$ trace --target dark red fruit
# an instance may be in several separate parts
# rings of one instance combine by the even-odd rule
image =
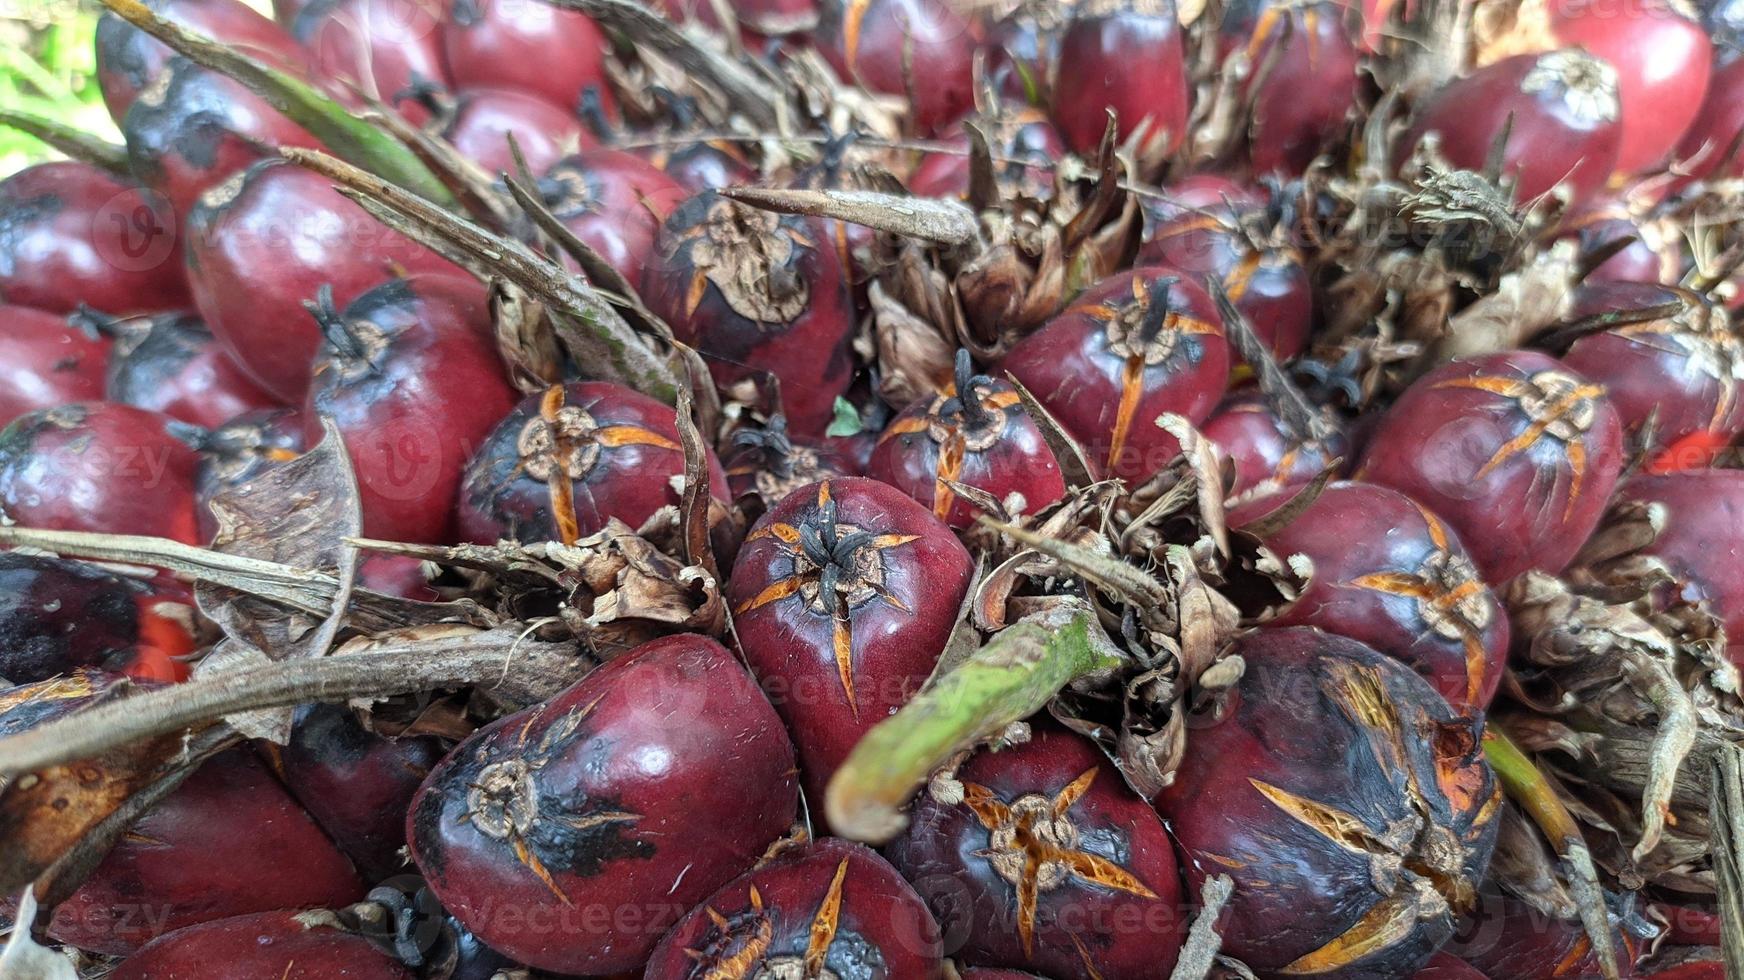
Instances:
[[[429,107],[417,97],[432,89],[452,88],[444,58],[441,29],[444,4],[438,0],[310,0],[299,13],[291,26],[296,39],[309,51],[314,73],[400,112],[410,122],[420,124],[430,117]]]
[[[1448,951],[1467,961],[1483,975],[1510,980],[1560,980],[1603,976],[1599,960],[1580,920],[1552,917],[1492,884],[1483,889],[1475,914],[1448,945]],[[1622,977],[1636,976],[1635,967],[1654,935],[1653,928],[1633,908],[1631,899],[1606,895],[1611,901],[1612,948]]]
[[[682,496],[673,483],[684,475],[684,459],[672,407],[626,388],[605,382],[573,382],[524,399],[495,426],[468,464],[459,494],[458,531],[462,539],[474,542],[564,540],[566,526],[573,521],[575,535],[589,535],[601,530],[614,518],[636,529],[663,506],[677,506]],[[725,497],[726,477],[710,452],[711,493]]]
[[[101,399],[104,392],[104,377],[112,341],[85,326],[71,323],[63,317],[22,306],[0,306],[0,425],[25,413],[75,402]]]
[[[218,494],[228,492],[259,475],[272,465],[294,459],[303,449],[304,422],[294,409],[274,409],[250,412],[210,431],[200,440],[201,456],[196,475],[196,509],[199,520],[199,541],[210,542],[217,530],[217,523],[209,505]]]
[[[948,0],[825,0],[817,45],[844,80],[874,92],[906,97],[911,105],[907,118],[918,134],[931,135],[958,121],[973,108],[973,63],[977,42],[971,25]]]
[[[1053,164],[1067,152],[1060,134],[1039,110],[1026,109],[985,121],[996,176],[1042,199],[1053,184]],[[955,151],[927,153],[906,181],[909,191],[918,196],[952,198],[963,198],[970,191],[971,171],[968,135],[952,136],[950,143]]]
[[[704,141],[698,140],[674,146],[663,146],[648,151],[647,159],[662,170],[686,191],[686,196],[724,187],[753,183],[758,171],[746,160],[738,145],[727,141]]]
[[[781,381],[782,406],[796,435],[818,437],[832,420],[835,400],[847,391],[854,377],[849,341],[855,322],[841,258],[820,221],[756,210],[710,193],[699,194],[677,208],[662,228],[642,282],[645,301],[672,326],[679,339],[696,348],[708,359],[716,383],[728,388],[770,373]]]
[[[615,103],[606,79],[605,56],[610,44],[598,25],[584,14],[536,0],[454,0],[441,30],[447,65],[457,86],[464,88],[483,86],[511,89],[540,97],[556,105],[576,109],[589,89],[609,110]]]
[[[1667,240],[1659,225],[1639,218],[1619,198],[1601,197],[1574,211],[1562,221],[1559,237],[1577,240],[1582,256],[1591,256],[1615,242],[1629,239],[1628,244],[1589,272],[1584,279],[1585,283],[1609,282],[1675,283],[1681,274],[1679,250]]]
[[[440,273],[390,280],[362,294],[339,313],[326,286],[310,307],[328,341],[317,361],[303,417],[305,445],[320,440],[323,416],[333,419],[352,458],[362,505],[364,534],[373,538],[443,544],[451,538],[454,502],[470,454],[517,401],[495,346],[485,292],[477,282]]]
[[[364,557],[358,567],[357,582],[360,587],[379,593],[420,601],[437,601],[441,596],[430,584],[424,561],[406,556],[387,554],[375,554]]]
[[[278,911],[228,918],[190,926],[165,935],[117,966],[111,980],[186,980],[214,976],[214,969],[221,969],[224,976],[270,978],[277,980],[412,980],[415,973],[379,951],[364,937],[338,929],[327,917],[296,911]]]
[[[1141,130],[1140,158],[1148,162],[1173,153],[1181,144],[1186,132],[1191,91],[1186,72],[1183,39],[1173,0],[1101,0],[1079,5],[1060,42],[1057,72],[1053,88],[1053,116],[1068,145],[1079,154],[1095,153],[1104,134],[1109,109],[1116,114],[1119,140],[1125,141]]]
[[[1456,167],[1481,171],[1494,143],[1513,120],[1503,158],[1503,172],[1515,177],[1515,199],[1531,200],[1564,183],[1576,201],[1590,197],[1602,187],[1615,167],[1622,136],[1616,72],[1608,64],[1575,48],[1534,55],[1517,55],[1489,65],[1444,86],[1424,104],[1403,146],[1402,160],[1430,134],[1435,134],[1439,154]]]
[[[1714,69],[1706,95],[1694,120],[1675,153],[1679,171],[1687,174],[1689,180],[1735,177],[1744,174],[1744,153],[1736,144],[1736,134],[1744,129],[1744,56],[1719,65]]]
[[[107,370],[106,395],[109,400],[155,411],[201,427],[214,428],[244,413],[276,407],[279,401],[264,391],[247,375],[198,318],[182,313],[114,323],[117,339]]]
[[[91,564],[7,551],[0,554],[0,676],[15,684],[35,682],[83,668],[95,668],[153,679],[170,658],[190,652],[195,645],[189,631],[193,612],[185,605],[167,604],[144,583],[112,575]]]
[[[918,402],[899,414],[885,430],[873,454],[867,475],[903,490],[953,527],[968,528],[986,511],[960,496],[950,485],[957,482],[984,491],[1003,504],[1015,493],[1022,499],[1015,513],[1032,514],[1062,498],[1067,490],[1057,461],[1010,383],[976,375],[967,351],[958,351],[955,384],[949,394]]]
[[[610,149],[597,149],[563,159],[546,171],[538,186],[546,204],[562,223],[632,284],[641,282],[646,264],[651,261],[655,239],[665,218],[690,194],[679,184],[653,164],[634,154]]]
[[[237,82],[178,57],[172,59],[152,87],[141,93],[122,123],[132,171],[168,201],[169,211],[180,222],[188,222],[203,194],[262,159],[275,159],[278,147],[322,148],[320,142]]]
[[[282,27],[240,0],[149,0],[147,5],[164,18],[274,66],[303,76],[307,70],[306,55]],[[95,38],[98,83],[112,118],[121,121],[141,91],[149,88],[173,55],[169,48],[112,13],[104,13],[98,20]]]
[[[1202,289],[1167,268],[1145,267],[1114,276],[1083,294],[1075,303],[1010,351],[1002,366],[1034,394],[1113,476],[1139,481],[1155,473],[1179,455],[1178,439],[1153,423],[1162,413],[1176,413],[1196,424],[1208,417],[1226,386],[1231,353],[1212,302]]]
[[[776,414],[765,426],[743,428],[733,434],[732,443],[734,450],[725,461],[725,472],[732,495],[736,498],[756,494],[770,507],[798,488],[823,480],[861,474],[860,468],[831,445],[813,446],[795,442],[788,434],[785,417]]]
[[[1117,769],[1085,738],[1056,728],[1039,726],[1029,743],[1000,751],[977,753],[955,772],[965,798],[950,804],[923,793],[913,809],[910,828],[884,851],[938,914],[950,954],[964,964],[1031,969],[1057,980],[1167,976],[1175,963],[1187,925],[1174,854],[1166,829],[1146,802],[1126,788]]]
[[[1413,976],[1413,980],[1490,980],[1486,975],[1461,959],[1444,952],[1437,954],[1429,960],[1427,964]]]
[[[1744,558],[1744,472],[1733,470],[1702,470],[1635,477],[1622,486],[1619,497],[1626,501],[1657,504],[1664,509],[1664,523],[1657,536],[1643,551],[1644,556],[1664,565],[1673,581],[1663,597],[1688,602],[1703,602],[1724,623],[1729,640],[1728,657],[1744,664],[1744,577],[1738,573]]]
[[[1313,564],[1309,586],[1293,604],[1267,625],[1316,627],[1356,639],[1408,665],[1422,675],[1459,711],[1473,713],[1486,709],[1500,682],[1508,650],[1509,624],[1499,602],[1480,578],[1460,539],[1432,513],[1396,491],[1367,483],[1332,483],[1290,523],[1264,540],[1281,559],[1304,554]],[[1263,511],[1274,505],[1263,503],[1253,509]]]
[[[461,273],[443,258],[382,225],[358,205],[336,192],[328,179],[285,161],[267,160],[205,196],[188,227],[187,263],[195,301],[206,324],[245,368],[272,394],[293,404],[301,403],[308,391],[313,361],[321,345],[321,330],[303,306],[325,285],[332,288],[334,304],[343,307],[390,276],[427,272]]]
[[[177,429],[182,424],[156,412],[105,402],[81,402],[25,414],[0,431],[0,509],[12,522],[29,527],[168,537],[189,544],[199,544],[195,511],[194,483],[197,455]]]
[[[177,260],[179,250],[177,215],[161,195],[121,182],[97,167],[76,161],[57,161],[29,167],[0,182],[0,295],[4,302],[67,314],[83,306],[114,314],[163,311],[188,305],[188,285]]]
[[[1229,395],[1199,429],[1232,465],[1234,480],[1229,490],[1232,496],[1259,496],[1293,489],[1307,484],[1335,462],[1349,457],[1348,441],[1341,432],[1322,439],[1306,439],[1291,432],[1262,395],[1249,389]]]
[[[234,749],[209,760],[181,786],[145,814],[71,898],[56,908],[48,933],[58,941],[94,952],[123,956],[164,933],[198,923],[272,909],[341,906],[362,897],[364,889],[348,861],[251,753]]]
[[[1289,0],[1245,0],[1225,8],[1220,35],[1227,59],[1231,50],[1241,47],[1249,73],[1242,90],[1249,110],[1247,134],[1249,160],[1254,172],[1296,175],[1305,171],[1322,149],[1342,135],[1361,91],[1360,57],[1348,7],[1342,2],[1293,2]]]
[[[789,830],[797,810],[793,747],[778,718],[745,669],[721,645],[703,636],[679,635],[649,642],[608,663],[551,701],[492,723],[459,745],[432,773],[413,803],[408,831],[412,855],[445,907],[490,946],[531,966],[563,973],[605,974],[639,967],[669,925],[709,894],[750,867],[769,844]]]
[[[1622,427],[1602,388],[1547,355],[1515,350],[1453,361],[1420,378],[1401,396],[1372,433],[1356,477],[1395,488],[1444,518],[1467,544],[1487,583],[1500,584],[1531,568],[1554,573],[1565,566],[1595,528],[1622,468]]]
[[[839,839],[827,838],[797,845],[721,888],[675,925],[652,953],[644,980],[714,980],[727,977],[829,976],[838,980],[928,980],[942,975],[939,927],[915,891],[888,863],[866,847]]]
[[[1407,976],[1424,965],[1473,905],[1494,844],[1502,801],[1471,720],[1458,718],[1426,682],[1402,665],[1351,639],[1301,628],[1252,632],[1234,643],[1247,668],[1228,702],[1197,719],[1191,734],[1195,746],[1156,805],[1185,853],[1189,893],[1197,893],[1208,876],[1232,876],[1235,890],[1218,923],[1224,950],[1264,975],[1301,974],[1349,977]]]
[[[793,492],[757,521],[736,558],[727,590],[744,656],[797,736],[808,799],[821,800],[827,780],[866,731],[904,704],[930,675],[952,629],[973,569],[973,560],[947,527],[899,490],[872,479],[827,480]]]
[[[1726,311],[1707,296],[1681,287],[1644,283],[1601,282],[1584,284],[1574,293],[1568,316],[1577,320],[1659,309],[1672,311],[1581,337],[1562,358],[1564,363],[1605,388],[1606,395],[1627,429],[1641,432],[1651,421],[1653,438],[1650,448],[1669,446],[1698,433],[1711,434],[1723,443],[1744,430],[1744,346],[1733,332]]]
[[[288,744],[281,746],[266,745],[270,762],[291,793],[370,881],[379,881],[400,872],[405,864],[400,852],[406,841],[405,816],[415,792],[444,753],[440,740],[430,735],[390,739],[366,729],[347,705],[317,704],[299,707]]]
[[[566,156],[596,144],[573,112],[538,96],[503,88],[472,88],[460,94],[443,134],[461,155],[473,161],[491,175],[518,173],[506,136],[512,132],[530,171],[536,175]]]

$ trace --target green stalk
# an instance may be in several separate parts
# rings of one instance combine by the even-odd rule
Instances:
[[[26,133],[71,158],[95,165],[117,175],[132,179],[125,147],[105,140],[59,121],[7,108],[0,108],[0,124]]]
[[[1002,632],[865,735],[830,782],[824,803],[829,825],[842,836],[871,843],[887,842],[907,824],[901,808],[932,773],[958,753],[1002,732],[1008,725],[1036,713],[1070,682],[1086,675],[1118,666],[1123,659],[1095,626],[1093,614],[1081,605],[1074,604],[1022,620]]]

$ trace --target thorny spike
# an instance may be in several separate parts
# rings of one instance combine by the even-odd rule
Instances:
[[[352,360],[364,360],[367,355],[366,347],[337,309],[331,283],[323,283],[318,289],[315,299],[303,301],[303,305],[319,326],[325,339],[341,354]]]

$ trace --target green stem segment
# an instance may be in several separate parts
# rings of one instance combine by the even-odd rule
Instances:
[[[131,179],[131,173],[125,146],[111,143],[58,121],[0,107],[0,124],[27,133],[71,158],[95,165],[114,174]]]
[[[829,824],[840,836],[879,844],[897,835],[907,823],[901,808],[930,775],[954,756],[1040,710],[1065,686],[1080,677],[1118,666],[1123,659],[1094,625],[1093,613],[1075,604],[1022,620],[998,634],[955,669],[943,675],[892,716],[867,733],[829,783],[824,804]]]

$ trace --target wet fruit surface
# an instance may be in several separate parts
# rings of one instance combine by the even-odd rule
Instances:
[[[0,305],[0,425],[26,413],[72,402],[102,399],[105,367],[110,355],[111,341],[92,330],[72,324],[67,318],[22,306]]]
[[[1440,696],[1410,670],[1355,641],[1306,628],[1255,631],[1234,644],[1247,668],[1223,715],[1194,729],[1195,748],[1156,805],[1185,852],[1190,894],[1211,874],[1230,874],[1236,886],[1220,922],[1225,951],[1265,973],[1355,977],[1408,975],[1424,964],[1473,904],[1493,846],[1501,798],[1470,721],[1457,719]]]
[[[1166,831],[1148,805],[1124,786],[1118,773],[1089,741],[1057,728],[1039,727],[1029,743],[995,753],[980,752],[955,772],[963,793],[962,801],[948,804],[923,793],[907,833],[886,847],[885,853],[919,891],[939,917],[950,955],[967,964],[1021,968],[1064,980],[1168,975],[1185,931],[1174,853]]]
[[[350,980],[410,980],[415,974],[377,950],[364,937],[347,933],[313,915],[292,911],[275,911],[224,919],[183,928],[163,936],[126,961],[111,976],[117,980],[175,980],[210,975],[213,965],[221,963],[230,975],[293,980],[327,980],[341,976]]]
[[[793,491],[753,527],[736,559],[727,591],[745,658],[796,733],[808,799],[821,800],[824,784],[863,734],[907,700],[933,670],[957,615],[974,565],[966,550],[928,509],[887,484],[859,477],[825,481]]]
[[[734,880],[712,895],[673,928],[654,951],[646,969],[646,980],[748,980],[752,978],[813,975],[841,980],[926,980],[941,974],[938,926],[920,898],[902,877],[876,853],[860,845],[832,838],[794,845],[768,863]]]
[[[433,772],[413,803],[408,830],[413,857],[446,907],[491,947],[532,965],[565,973],[608,973],[637,967],[670,925],[708,894],[749,867],[770,843],[787,831],[796,814],[793,746],[774,711],[745,670],[718,643],[699,636],[683,635],[650,642],[609,663],[550,702],[498,721],[462,743]]]

